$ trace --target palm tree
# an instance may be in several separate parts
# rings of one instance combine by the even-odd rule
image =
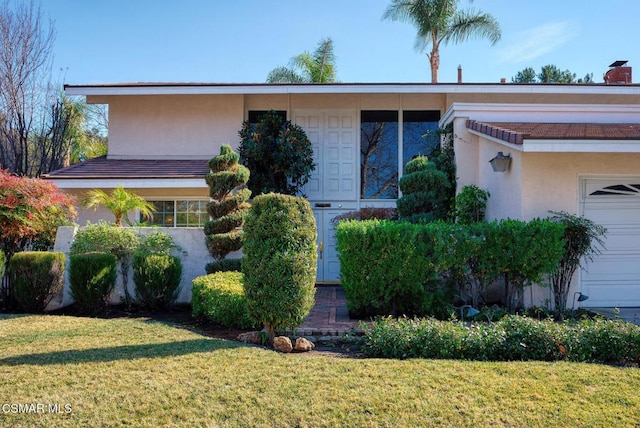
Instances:
[[[333,50],[333,42],[329,37],[320,41],[317,48],[312,54],[305,52],[291,59],[290,67],[280,66],[270,71],[267,77],[267,83],[330,83],[336,81],[336,77],[335,56]]]
[[[132,192],[128,192],[123,186],[118,186],[109,194],[99,189],[94,189],[88,192],[86,197],[82,203],[85,207],[96,209],[98,205],[103,205],[107,209],[112,212],[115,218],[115,225],[121,228],[123,218],[128,225],[132,225],[127,216],[127,213],[132,210],[138,210],[145,218],[151,218],[151,214],[155,211],[155,207],[143,198]]]
[[[446,44],[450,42],[455,44],[466,41],[472,37],[488,38],[494,45],[501,37],[500,25],[492,15],[483,13],[472,9],[458,10],[458,0],[392,0],[382,18],[396,21],[411,22],[416,26],[418,31],[416,43],[416,48],[422,51],[431,44],[431,52],[427,54],[431,67],[432,83],[437,83],[440,60],[439,48],[442,43]]]

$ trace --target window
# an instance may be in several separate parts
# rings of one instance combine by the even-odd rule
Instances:
[[[422,155],[430,156],[439,143],[437,132],[440,115],[440,111],[418,110],[410,110],[402,111],[402,119],[400,127],[399,111],[361,111],[361,151],[360,162],[361,184],[360,199],[396,199],[398,195],[398,180],[400,173],[399,169],[415,156]]]
[[[270,110],[251,110],[249,111],[248,112],[248,122],[252,124],[257,124],[260,120],[264,114],[265,114]],[[276,110],[276,114],[284,121],[286,120],[286,111],[282,110]]]
[[[361,187],[360,198],[365,199],[394,199],[398,197],[398,111],[361,111],[361,126],[360,147],[361,155],[360,159]]]
[[[208,200],[166,200],[164,201],[148,201],[157,209],[152,215],[152,219],[148,220],[141,217],[140,222],[145,222],[149,225],[155,226],[174,227],[203,227],[205,222],[209,220],[207,209]]]

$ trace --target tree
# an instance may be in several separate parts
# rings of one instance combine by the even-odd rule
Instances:
[[[467,41],[471,37],[488,38],[494,45],[501,37],[500,25],[492,15],[480,12],[472,9],[458,10],[458,0],[392,0],[382,18],[396,21],[411,22],[417,29],[416,48],[422,51],[431,45],[431,51],[427,54],[431,68],[432,83],[438,83],[438,71],[440,63],[440,56],[439,49],[441,44],[446,44],[450,42],[455,44]]]
[[[549,64],[542,67],[539,73],[536,73],[532,67],[528,67],[520,71],[511,79],[512,83],[559,83],[563,84],[584,83],[593,83],[593,73],[586,74],[584,78],[576,78],[576,73],[572,73],[569,69],[562,71],[557,66]]]
[[[320,41],[317,48],[313,53],[305,52],[292,58],[290,62],[290,67],[280,66],[270,71],[267,77],[267,83],[330,83],[336,81],[336,71],[333,41],[329,38],[325,38]]]
[[[123,186],[118,186],[109,194],[100,189],[94,189],[88,192],[86,197],[82,203],[84,207],[97,209],[100,204],[110,211],[115,217],[115,225],[121,228],[123,218],[128,225],[132,225],[127,216],[128,211],[139,210],[144,217],[149,218],[155,210],[154,206],[143,198],[132,192],[126,191]]]
[[[14,253],[24,250],[28,245],[38,249],[49,247],[54,241],[58,226],[69,225],[75,216],[75,212],[72,198],[58,190],[54,184],[37,178],[18,177],[0,169],[0,247],[9,260]]]
[[[39,166],[32,164],[36,154],[33,147],[33,134],[39,124],[39,116],[43,114],[48,104],[46,86],[49,78],[52,48],[55,37],[55,30],[52,22],[44,23],[40,9],[35,7],[33,1],[27,4],[19,4],[12,11],[10,0],[4,0],[0,5],[0,165],[19,175],[34,175]]]
[[[296,195],[309,180],[311,172],[315,169],[312,145],[303,129],[287,120],[283,120],[275,111],[271,110],[262,116],[258,124],[244,122],[242,128],[239,132],[241,139],[239,150],[241,162],[252,172],[247,185],[254,195],[271,192],[292,195]]]
[[[564,212],[551,212],[550,220],[562,224],[564,228],[564,252],[556,268],[549,276],[553,290],[555,307],[560,317],[566,308],[571,281],[578,266],[583,266],[583,262],[591,261],[594,255],[600,254],[600,247],[604,247],[604,237],[607,229],[584,217],[577,216]]]
[[[208,272],[223,270],[224,263],[220,263],[229,253],[240,249],[242,245],[242,233],[240,229],[250,205],[246,202],[251,195],[251,190],[239,187],[245,186],[250,176],[249,170],[244,166],[239,164],[239,155],[233,151],[229,145],[222,145],[219,155],[209,161],[210,174],[205,177],[209,186],[211,200],[208,207],[211,220],[205,223],[204,228],[207,246],[211,255],[216,261],[206,267]]]

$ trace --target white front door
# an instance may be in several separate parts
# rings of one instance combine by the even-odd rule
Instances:
[[[581,181],[581,215],[607,228],[605,247],[600,255],[594,256],[593,261],[587,262],[585,268],[580,273],[580,291],[590,297],[581,304],[587,307],[619,307],[640,306],[640,177],[633,178],[626,177],[622,178],[595,178]]]
[[[355,208],[358,195],[357,186],[357,175],[359,164],[357,148],[358,144],[357,111],[353,109],[297,109],[292,111],[293,122],[302,127],[312,143],[314,156],[315,168],[309,181],[302,190],[314,209],[318,231],[318,269],[317,280],[323,282],[340,281],[340,266],[336,251],[335,224],[330,221],[338,215]]]
[[[346,210],[314,210],[318,232],[317,244],[318,258],[317,282],[335,282],[340,281],[340,265],[336,248],[335,225],[331,220]]]
[[[302,127],[312,143],[315,163],[316,167],[302,192],[310,201],[355,201],[357,197],[357,171],[358,167],[357,152],[357,131],[356,111],[352,109],[302,109],[293,111],[292,116],[295,123]]]

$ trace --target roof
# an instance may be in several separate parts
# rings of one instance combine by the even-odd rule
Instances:
[[[208,160],[187,160],[183,159],[151,160],[130,159],[125,160],[119,159],[108,159],[103,156],[57,170],[44,175],[43,178],[59,180],[64,179],[188,179],[196,178],[204,180],[204,176],[209,173]]]
[[[466,124],[467,128],[509,143],[522,144],[525,139],[530,140],[640,140],[640,124],[600,123],[551,123],[529,122],[481,122],[473,120],[467,120]]]
[[[632,84],[609,85],[601,84],[532,84],[500,83],[367,83],[297,83],[274,84],[270,83],[240,83],[156,82],[134,82],[128,83],[94,84],[83,85],[65,84],[64,89],[68,95],[101,96],[144,95],[186,95],[233,94],[237,95],[256,94],[331,94],[348,93],[353,94],[376,93],[406,93],[429,94],[469,93],[485,94],[490,93],[550,94],[577,94],[640,95],[640,85]]]

